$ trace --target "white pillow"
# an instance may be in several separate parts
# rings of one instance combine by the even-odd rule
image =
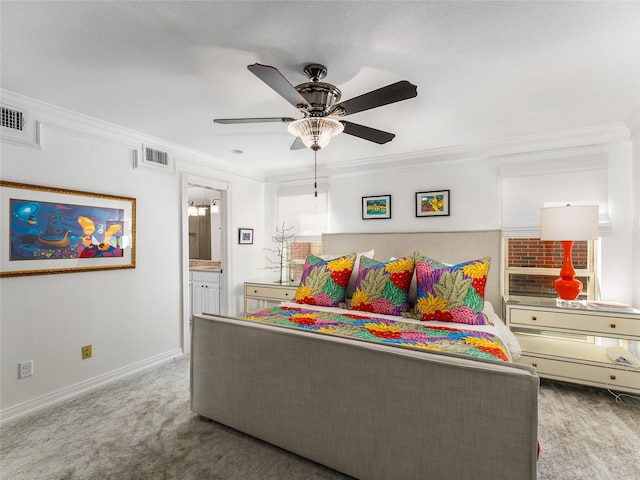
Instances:
[[[359,269],[360,257],[363,255],[373,260],[375,252],[373,248],[371,250],[366,252],[358,253],[356,259],[354,263],[354,267],[346,289],[346,297],[349,298],[352,296],[355,289],[355,285]],[[318,257],[324,260],[328,260],[341,257],[347,254],[323,254]]]
[[[521,347],[517,339],[513,333],[496,314],[492,304],[485,299],[482,312],[486,315],[487,319],[496,329],[499,333],[499,335],[505,342],[514,360],[521,357],[522,353]]]

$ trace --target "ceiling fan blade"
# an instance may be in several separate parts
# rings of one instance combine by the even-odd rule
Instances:
[[[328,115],[338,115],[343,116],[393,103],[412,98],[417,96],[417,87],[406,80],[403,80],[339,103],[333,106]]]
[[[343,133],[358,137],[378,144],[384,144],[392,140],[396,136],[394,134],[369,127],[346,121],[340,121],[344,125],[344,129]]]
[[[275,122],[288,123],[293,121],[296,119],[289,117],[264,117],[262,118],[232,118],[214,119],[212,122],[222,124],[234,124],[257,123],[266,123]]]
[[[302,106],[312,108],[307,101],[283,75],[274,67],[257,63],[248,66],[247,68],[265,83],[296,108]]]
[[[296,137],[290,148],[290,150],[296,150],[305,149],[306,147],[302,141],[300,137]]]

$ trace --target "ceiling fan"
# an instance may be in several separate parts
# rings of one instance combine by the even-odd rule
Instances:
[[[327,75],[327,68],[319,64],[308,64],[303,71],[310,81],[294,86],[274,67],[256,63],[246,67],[253,73],[303,114],[303,118],[297,120],[290,117],[244,118],[228,118],[214,119],[214,123],[229,124],[275,122],[288,123],[288,131],[297,137],[291,146],[291,151],[307,147],[316,151],[326,146],[333,136],[343,132],[381,145],[392,140],[395,134],[343,120],[337,120],[332,117],[341,117],[404,100],[417,96],[417,87],[405,80],[391,84],[345,101],[340,102],[341,92],[336,86],[320,81]]]

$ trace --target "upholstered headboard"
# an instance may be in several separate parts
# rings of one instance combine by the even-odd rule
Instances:
[[[394,257],[410,256],[416,251],[441,262],[454,264],[477,259],[487,256],[491,257],[491,263],[485,289],[485,298],[491,302],[496,312],[500,317],[501,307],[501,230],[484,230],[482,231],[433,232],[387,233],[339,233],[322,235],[323,252],[340,254],[354,252],[363,252],[374,249],[376,260],[384,261]]]

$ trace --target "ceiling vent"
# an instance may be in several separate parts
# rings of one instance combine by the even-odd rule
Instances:
[[[24,112],[4,106],[0,106],[1,112],[1,126],[17,131],[23,131],[25,127],[25,117]]]

